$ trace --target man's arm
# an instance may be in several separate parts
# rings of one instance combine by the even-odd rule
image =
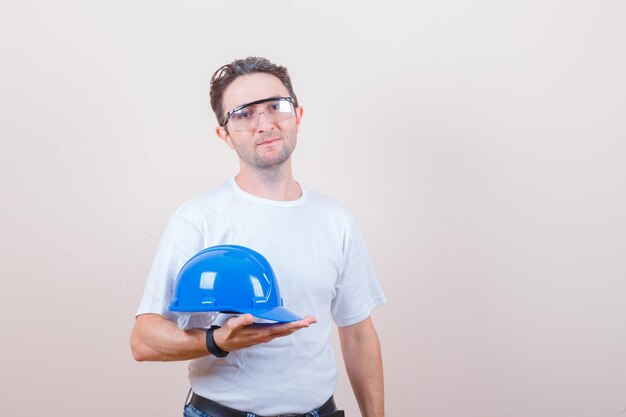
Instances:
[[[180,330],[177,325],[158,314],[144,314],[137,317],[131,336],[131,350],[134,358],[138,361],[177,361],[193,359],[208,355],[206,344],[206,329]],[[265,325],[254,325],[254,319],[249,313],[226,320],[223,327],[214,331],[214,338],[218,347],[228,352],[271,341],[276,338],[289,335],[316,322],[316,318],[308,316],[296,322]]]
[[[177,325],[158,314],[144,314],[137,317],[131,335],[131,351],[136,361],[172,361],[193,359],[208,355],[205,339],[207,330],[201,329],[180,330]]]
[[[370,317],[354,325],[338,328],[343,357],[349,379],[363,417],[384,417],[384,390],[382,358],[379,340]]]

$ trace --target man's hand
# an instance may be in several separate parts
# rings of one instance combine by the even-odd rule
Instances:
[[[229,352],[263,343],[267,343],[278,337],[282,337],[287,336],[303,328],[308,327],[317,321],[316,317],[308,316],[298,321],[287,323],[255,324],[253,316],[249,314],[245,314],[240,316],[229,318],[221,328],[215,330],[213,334],[215,342],[220,349]]]

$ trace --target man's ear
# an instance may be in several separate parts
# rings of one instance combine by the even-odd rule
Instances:
[[[216,128],[216,133],[219,138],[227,144],[227,145],[230,149],[234,149],[234,147],[231,141],[230,136],[225,127],[223,126],[219,126],[217,127]]]
[[[300,128],[301,121],[303,114],[303,107],[300,106],[295,109],[296,119],[297,132],[299,132]]]

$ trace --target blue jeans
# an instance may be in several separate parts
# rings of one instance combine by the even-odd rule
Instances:
[[[199,410],[192,405],[191,404],[187,404],[184,408],[184,410],[183,417],[213,417]],[[256,417],[256,415],[251,413],[248,413],[248,417]],[[317,410],[315,410],[312,412],[314,416],[318,416]]]
[[[212,417],[198,410],[190,404],[187,404],[184,408],[183,417]]]
[[[199,410],[192,405],[191,404],[187,404],[184,408],[184,410],[183,417],[213,417]],[[247,416],[251,417],[255,417],[254,413]]]
[[[184,412],[183,415],[185,417],[212,417],[208,415],[197,409],[193,406],[191,404],[187,404],[184,408]]]

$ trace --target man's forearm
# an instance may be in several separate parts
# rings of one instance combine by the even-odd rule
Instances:
[[[384,417],[384,383],[381,350],[379,340],[370,318],[363,321],[352,326],[340,328],[339,333],[344,361],[349,379],[363,417]]]
[[[146,314],[137,317],[131,336],[131,348],[133,356],[137,361],[174,361],[195,359],[209,354],[206,348],[206,330],[201,329],[181,330],[173,323],[158,314]]]
[[[209,355],[206,345],[206,338],[207,334],[205,329],[180,330],[174,323],[157,314],[145,314],[137,317],[131,336],[131,348],[134,358],[139,361],[168,361],[189,360]],[[288,336],[295,332],[308,327],[317,321],[316,317],[308,316],[298,321],[268,325],[255,325],[253,316],[249,314],[245,314],[228,319],[221,328],[214,332],[215,341],[218,347],[228,352],[245,348],[262,343],[266,343],[278,337]]]

